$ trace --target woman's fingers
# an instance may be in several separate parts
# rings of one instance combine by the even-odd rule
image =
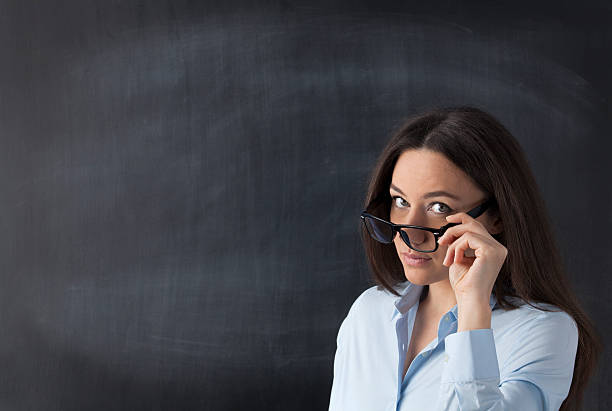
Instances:
[[[446,218],[450,222],[457,222],[458,225],[451,227],[439,242],[449,244],[443,264],[449,268],[449,279],[457,299],[485,299],[489,297],[495,281],[507,254],[506,247],[493,238],[481,223],[465,213],[459,213]]]
[[[475,257],[478,252],[482,253],[483,248],[488,246],[482,237],[479,236],[479,234],[468,232],[452,245],[451,246],[454,250],[454,259],[455,263],[461,263],[465,255],[465,251],[471,250],[469,257]]]
[[[443,264],[447,266],[454,263],[473,262],[475,258],[489,256],[498,256],[505,258],[507,254],[507,248],[489,235],[485,237],[479,234],[471,232],[466,232],[449,246]]]
[[[443,265],[447,266],[454,263],[458,263],[460,264],[466,262],[472,262],[474,258],[479,256],[484,248],[489,246],[488,241],[479,234],[471,232],[467,232],[461,236],[458,240],[455,241],[448,247],[446,256],[444,260]]]
[[[458,238],[466,232],[472,232],[481,234],[485,236],[489,234],[484,225],[466,213],[459,213],[447,216],[447,221],[460,223],[459,225],[448,228],[444,235],[439,238],[439,243],[453,242],[457,238]]]

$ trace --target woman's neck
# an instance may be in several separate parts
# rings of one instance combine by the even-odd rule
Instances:
[[[449,280],[448,279],[427,285],[428,290],[422,290],[427,293],[420,303],[423,309],[433,312],[446,313],[457,303],[455,295]]]

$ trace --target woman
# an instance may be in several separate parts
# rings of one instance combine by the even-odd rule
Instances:
[[[490,114],[470,106],[434,110],[409,119],[392,138],[381,155],[371,178],[362,219],[362,238],[376,285],[367,289],[356,299],[339,328],[329,411],[380,410],[571,410],[579,408],[585,385],[592,374],[601,348],[600,339],[573,293],[564,272],[545,207],[523,151],[514,137]]]

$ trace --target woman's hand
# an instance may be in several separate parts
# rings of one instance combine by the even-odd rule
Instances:
[[[506,247],[493,238],[481,223],[466,213],[462,212],[447,216],[447,221],[461,224],[449,228],[439,240],[439,244],[449,244],[443,265],[449,266],[449,279],[457,300],[458,305],[462,303],[471,304],[484,304],[488,305],[493,286],[507,255]]]

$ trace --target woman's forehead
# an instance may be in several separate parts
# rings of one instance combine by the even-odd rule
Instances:
[[[463,199],[468,200],[483,195],[470,177],[441,154],[430,150],[408,150],[400,155],[394,169],[391,183],[406,195],[415,198],[421,198],[427,193],[435,191],[446,191],[454,194]]]

